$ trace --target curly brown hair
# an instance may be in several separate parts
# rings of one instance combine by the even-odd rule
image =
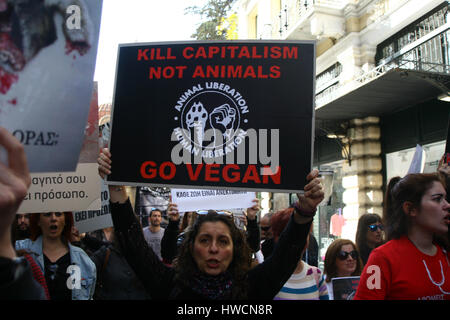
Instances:
[[[197,219],[191,229],[187,232],[178,254],[174,262],[173,266],[176,273],[175,280],[178,284],[184,287],[189,287],[192,276],[198,272],[198,268],[192,253],[195,240],[203,223],[208,222],[223,222],[229,229],[233,244],[233,259],[229,266],[227,271],[231,274],[233,283],[232,290],[232,299],[246,299],[248,291],[246,278],[247,274],[251,267],[251,250],[247,243],[245,235],[241,230],[237,228],[232,219],[226,215],[219,214],[211,209],[206,215],[198,215]]]

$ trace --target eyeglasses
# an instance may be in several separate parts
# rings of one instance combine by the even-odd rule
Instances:
[[[373,225],[369,225],[369,230],[373,232],[375,232],[379,229],[381,231],[385,230],[384,229],[383,225],[379,224],[381,225],[374,224]]]
[[[260,227],[261,230],[266,232],[267,231],[270,229],[270,226],[261,227],[263,226]]]
[[[347,259],[349,255],[355,260],[358,259],[359,255],[357,251],[355,250],[354,250],[350,252],[342,251],[339,252],[337,258],[339,258],[341,260],[345,260]]]

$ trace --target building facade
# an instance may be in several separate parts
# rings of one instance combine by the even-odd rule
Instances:
[[[324,180],[327,198],[321,206],[314,232],[319,241],[322,256],[333,239],[340,237],[354,240],[358,218],[365,213],[382,213],[383,195],[386,182],[393,176],[403,176],[408,172],[417,144],[421,147],[423,173],[435,171],[439,160],[444,152],[450,108],[450,103],[445,101],[450,92],[449,2],[440,0],[237,0],[232,12],[237,15],[237,32],[240,39],[316,40],[316,61],[315,138],[314,165],[322,171],[329,171]],[[276,210],[289,204],[292,199],[288,195],[272,194],[271,207]],[[346,223],[337,227],[332,222],[338,217]]]

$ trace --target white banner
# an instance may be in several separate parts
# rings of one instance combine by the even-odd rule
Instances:
[[[89,211],[80,211],[73,214],[75,226],[78,230],[80,234],[82,233],[89,232],[106,228],[114,226],[113,224],[110,212],[109,193],[107,186],[102,179],[101,205],[101,210]]]
[[[253,201],[256,197],[255,192],[250,192],[234,190],[214,189],[216,190],[198,189],[171,189],[172,203],[176,203],[180,212],[200,210],[222,210],[244,208],[248,208],[254,205]]]
[[[101,205],[100,194],[101,187],[100,183],[101,179],[98,174],[98,169],[97,158],[99,151],[98,108],[98,92],[97,84],[94,83],[88,119],[85,126],[85,134],[82,149],[78,159],[78,164],[75,172],[61,172],[31,173],[32,182],[27,195],[17,213],[55,212],[68,211],[95,210],[99,210]]]
[[[99,210],[101,205],[100,193],[101,187],[100,185],[101,179],[98,174],[98,165],[93,163],[79,163],[75,172],[48,173],[46,174],[31,174],[32,182],[27,195],[19,208],[18,213],[55,212],[71,211],[90,210]]]

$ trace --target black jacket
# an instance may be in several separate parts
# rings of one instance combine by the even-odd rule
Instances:
[[[0,257],[0,300],[46,300],[45,292],[41,285],[34,280],[30,265],[28,263],[23,257],[15,261],[11,259]]]
[[[112,244],[105,245],[95,252],[91,257],[97,268],[97,283],[94,296],[94,300],[146,300],[152,298],[147,293],[145,289],[133,270],[129,265],[119,249]],[[108,249],[110,253],[105,265],[106,256]]]
[[[153,299],[206,299],[196,294],[189,288],[177,286],[174,279],[175,271],[162,263],[157,256],[146,243],[139,223],[128,200],[125,204],[111,203],[111,213],[117,239],[127,260]],[[306,243],[306,238],[309,232],[311,224],[296,224],[292,217],[281,235],[272,255],[266,260],[249,271],[247,277],[248,299],[255,299],[272,300],[292,274],[300,260],[302,251]]]

